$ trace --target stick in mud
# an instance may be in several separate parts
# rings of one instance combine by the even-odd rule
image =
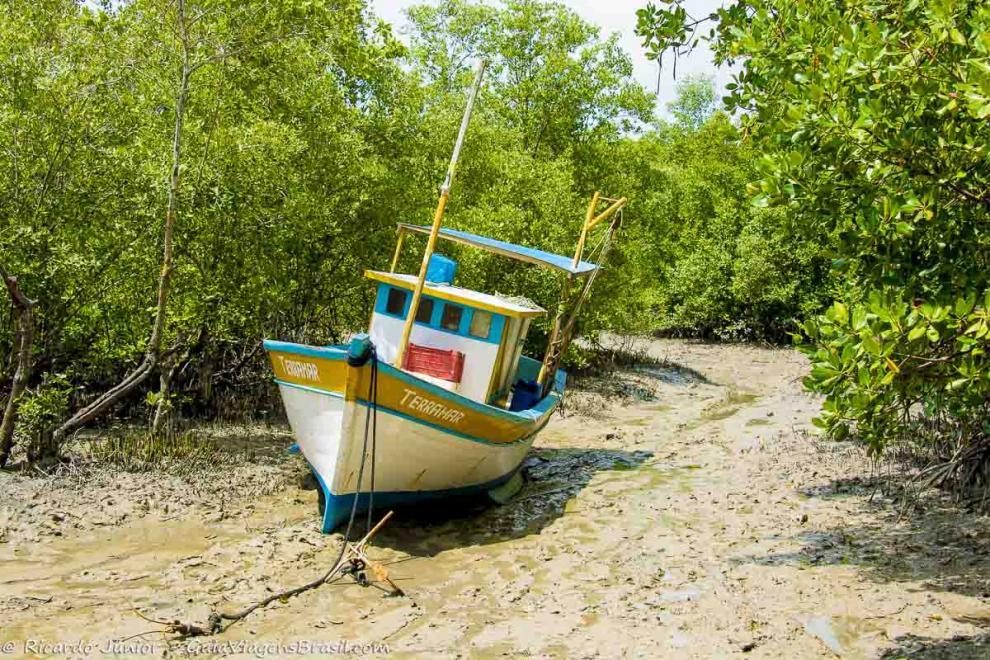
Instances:
[[[287,599],[316,588],[326,583],[333,583],[342,578],[341,568],[356,559],[369,567],[378,579],[387,583],[393,589],[390,595],[401,596],[405,593],[389,578],[387,570],[380,564],[369,559],[365,553],[365,548],[370,540],[392,516],[394,512],[390,511],[356,544],[350,544],[345,541],[340,553],[332,568],[317,578],[303,585],[276,593],[240,611],[233,613],[222,613],[214,612],[210,615],[207,626],[183,623],[178,620],[170,621],[153,620],[135,609],[135,613],[143,619],[166,627],[161,631],[148,631],[176,634],[178,639],[201,636],[208,636],[221,633],[256,610],[265,607],[277,600]],[[354,577],[363,586],[367,586],[367,582],[359,580],[355,570]],[[229,622],[224,626],[224,620]]]

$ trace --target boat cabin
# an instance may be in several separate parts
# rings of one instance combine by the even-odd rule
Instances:
[[[532,319],[547,312],[533,304],[455,286],[452,281],[457,267],[453,260],[434,253],[431,259],[402,368],[439,386],[486,404],[505,405],[518,371],[522,350]],[[418,278],[414,275],[380,271],[366,271],[365,276],[377,283],[377,294],[369,332],[381,360],[392,363],[396,357]]]

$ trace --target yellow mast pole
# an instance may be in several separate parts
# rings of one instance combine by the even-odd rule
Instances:
[[[587,234],[594,219],[594,214],[599,202],[601,194],[600,191],[596,191],[594,194],[586,214],[586,218],[584,223],[571,267],[576,269],[581,259],[582,254],[587,238]]]
[[[569,292],[573,279],[573,275],[567,274],[564,281],[558,306],[543,362],[536,381],[541,385],[545,385],[549,367],[554,358],[554,347],[558,340]],[[571,268],[576,268],[580,262],[586,240],[589,227],[593,220],[601,195],[600,191],[596,191],[588,207]]]
[[[575,320],[589,292],[590,282],[586,281],[585,285],[570,313],[567,323],[563,323],[566,311],[564,308],[570,296],[570,288],[574,277],[568,275],[563,287],[559,307],[537,382],[546,390],[548,381],[553,375],[550,371],[555,371],[564,352],[569,344]],[[625,206],[628,200],[624,197],[614,201],[606,210],[596,216],[595,212],[600,200],[600,192],[596,192],[587,211],[572,266],[575,270],[580,262],[587,239],[588,232],[601,222],[611,217]]]
[[[391,263],[389,272],[393,274],[396,270],[401,253],[405,233],[403,229],[399,228],[396,246],[393,258]]]
[[[445,179],[442,185],[439,199],[417,281],[408,313],[405,322],[402,337],[397,350],[394,366],[402,368],[411,333],[422,295],[429,263],[434,250],[436,241],[449,197],[456,166],[470,120],[473,107],[484,73],[487,63],[483,60],[478,65],[474,82],[472,86]]]

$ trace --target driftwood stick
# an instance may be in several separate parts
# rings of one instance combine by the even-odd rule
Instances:
[[[368,565],[376,576],[385,580],[393,589],[394,595],[403,595],[402,590],[389,578],[386,570],[380,565],[367,559],[364,553],[364,548],[370,540],[392,516],[394,512],[390,511],[356,544],[346,544],[341,550],[338,558],[331,569],[313,580],[302,585],[273,594],[242,610],[231,613],[212,613],[206,626],[183,623],[177,620],[167,621],[149,618],[136,609],[135,613],[144,620],[165,627],[161,632],[177,634],[180,638],[211,635],[223,632],[238,621],[243,619],[256,610],[265,607],[275,601],[287,599],[318,587],[326,583],[336,581],[331,579],[349,562],[351,557],[358,557]]]
[[[352,552],[357,549],[362,549],[370,540],[392,516],[394,512],[390,510],[359,542],[351,546],[351,550]]]
[[[356,544],[348,545],[342,549],[341,555],[332,568],[317,578],[303,585],[274,594],[238,612],[214,614],[213,632],[220,632],[233,623],[244,618],[259,608],[263,608],[277,600],[290,598],[309,590],[314,589],[331,580],[349,560],[353,556],[364,557],[364,548],[370,540],[392,516],[394,512],[390,511]],[[389,583],[398,593],[402,592],[389,578]],[[225,627],[220,624],[220,619],[232,622]]]
[[[184,637],[205,636],[211,634],[212,630],[193,624],[186,624],[177,620],[169,621],[156,620],[148,617],[135,608],[134,611],[139,617],[153,624],[164,626],[166,630],[148,632],[163,632],[167,633],[178,634],[180,638]]]

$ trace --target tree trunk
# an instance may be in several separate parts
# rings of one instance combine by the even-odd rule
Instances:
[[[180,173],[182,134],[185,106],[189,89],[189,81],[192,70],[189,60],[189,48],[185,31],[184,0],[177,0],[179,28],[183,41],[183,61],[176,103],[173,139],[172,159],[167,206],[164,228],[164,247],[158,288],[155,320],[142,363],[118,384],[91,403],[78,411],[55,431],[54,438],[56,446],[64,439],[65,435],[98,417],[131,392],[149,376],[157,365],[161,355],[161,347],[167,313],[167,307],[173,259],[173,240],[180,186]]]
[[[172,409],[170,398],[171,387],[176,375],[181,369],[183,364],[187,363],[196,344],[189,343],[181,356],[175,358],[175,351],[184,340],[180,339],[170,353],[167,369],[163,369],[160,376],[159,395],[153,418],[151,430],[153,436],[159,436],[163,427],[170,417]]]
[[[13,436],[16,418],[21,398],[26,388],[32,369],[32,348],[34,336],[34,318],[33,309],[35,302],[27,298],[21,291],[16,278],[8,275],[0,265],[0,277],[4,280],[15,307],[19,310],[17,340],[14,347],[17,357],[15,370],[11,390],[0,425],[0,469],[6,465],[13,447]]]
[[[163,428],[171,413],[170,390],[172,381],[182,362],[182,359],[171,358],[171,363],[168,368],[161,371],[158,398],[152,422],[151,432],[153,436],[158,437],[161,433]]]

